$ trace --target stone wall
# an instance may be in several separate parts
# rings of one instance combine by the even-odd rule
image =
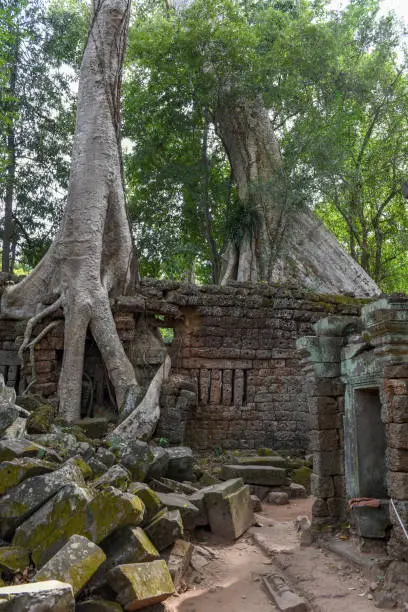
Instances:
[[[226,287],[189,285],[175,282],[146,280],[142,282],[138,296],[118,297],[112,305],[119,334],[143,384],[147,384],[163,357],[163,346],[159,330],[173,328],[174,338],[169,348],[172,358],[172,375],[162,394],[162,417],[158,433],[173,443],[187,443],[196,448],[254,448],[265,446],[293,451],[306,449],[308,445],[308,410],[304,377],[296,350],[296,338],[312,333],[313,323],[329,314],[346,316],[359,314],[361,302],[349,297],[315,295],[295,288],[247,283],[235,283]],[[63,348],[63,320],[34,348],[36,381],[31,390],[50,396],[56,393]],[[98,403],[108,402],[109,395],[102,364],[93,342],[89,340],[86,362],[87,379],[93,381],[93,393]],[[0,351],[9,350],[9,361],[16,358],[16,352],[10,349],[17,335],[20,342],[24,325],[1,321],[0,326]],[[31,380],[32,368],[27,350],[24,372],[20,377],[24,385]],[[50,321],[46,321],[33,332],[37,335]],[[58,321],[63,313],[56,313],[53,318]]]

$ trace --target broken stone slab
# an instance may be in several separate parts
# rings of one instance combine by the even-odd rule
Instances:
[[[47,562],[35,576],[35,581],[52,580],[56,580],[69,583],[72,587],[75,596],[79,592],[96,572],[106,559],[106,555],[101,548],[83,536],[75,534],[71,536],[67,543]]]
[[[246,484],[251,484],[267,486],[278,486],[286,484],[286,470],[282,468],[271,466],[237,465],[223,465],[221,473],[221,478],[224,480],[235,478],[242,478]]]
[[[158,446],[149,445],[151,456],[150,464],[146,475],[146,479],[149,480],[153,478],[158,478],[162,475],[167,473],[168,464],[169,460],[169,455],[166,449]]]
[[[107,576],[110,585],[117,594],[117,599],[125,608],[128,611],[136,610],[150,606],[163,601],[173,594],[175,590],[168,568],[164,560],[157,560],[149,563],[133,564],[126,564],[118,566],[110,571]]]
[[[152,561],[160,558],[159,553],[148,537],[141,528],[128,525],[115,530],[112,534],[103,540],[100,545],[107,557],[106,561],[103,563],[93,577],[88,586],[93,591],[98,591],[105,585],[107,572],[119,565]]]
[[[15,440],[9,439],[7,440],[0,440],[0,462],[12,460],[17,458],[28,457],[35,457],[49,461],[53,461],[60,464],[62,460],[58,453],[53,450],[40,445],[26,439]]]
[[[157,494],[162,505],[167,507],[170,510],[179,510],[182,520],[184,529],[189,530],[193,530],[196,525],[196,518],[199,514],[199,509],[191,503],[185,495],[173,493],[164,493],[158,492]]]
[[[27,431],[27,422],[26,418],[18,416],[8,428],[3,432],[2,437],[4,439],[8,439],[15,440],[24,439],[26,435]]]
[[[76,605],[75,612],[122,612],[123,608],[120,604],[116,602],[103,599],[93,599],[84,601]]]
[[[11,405],[4,406],[0,404],[0,435],[1,437],[11,424],[16,420],[19,415],[19,412],[15,406]]]
[[[86,527],[86,513],[88,505],[94,496],[88,489],[72,484],[64,487],[21,525],[17,529],[12,541],[12,545],[26,547],[31,550],[33,563],[40,569],[68,540],[72,535],[77,534],[85,535]]]
[[[269,466],[276,467],[287,468],[287,461],[285,458],[278,455],[274,455],[272,456],[260,456],[238,457],[234,457],[234,464],[241,465],[248,465]]]
[[[166,493],[167,492],[171,492],[184,494],[189,495],[199,490],[198,488],[191,485],[185,482],[179,482],[163,476],[157,481],[155,481],[158,487],[163,486],[162,492]],[[160,489],[156,489],[159,491]]]
[[[87,522],[85,530],[83,534],[90,538],[93,542],[99,543],[116,529],[120,526],[129,524],[134,525],[139,525],[143,520],[145,508],[143,503],[140,498],[132,494],[123,492],[113,487],[109,487],[99,492],[90,502],[87,509]]]
[[[0,548],[0,570],[11,572],[15,572],[18,570],[22,571],[30,565],[30,552],[27,548],[12,546],[4,546]]]
[[[204,547],[196,545],[193,550],[192,554],[191,563],[190,561],[192,567],[195,571],[199,572],[211,562],[216,556],[213,551]]]
[[[101,446],[97,449],[96,454],[96,458],[100,461],[107,467],[111,467],[116,464],[117,459],[116,458],[115,454],[111,451]]]
[[[10,536],[16,528],[19,525],[45,503],[62,488],[68,484],[75,483],[81,486],[85,484],[81,471],[74,463],[68,462],[53,472],[39,476],[32,477],[24,481],[11,489],[4,495],[0,499],[0,536]]]
[[[74,612],[75,602],[72,588],[70,584],[54,580],[10,586],[0,588],[0,608],[1,612],[44,612],[48,611],[57,612]]]
[[[191,561],[194,548],[193,543],[182,540],[176,540],[171,550],[164,556],[174,584],[176,588],[180,586],[182,579],[189,567]]]
[[[88,464],[92,471],[94,478],[98,477],[102,475],[106,472],[107,466],[100,460],[99,460],[97,456],[91,456],[87,461]]]
[[[267,590],[268,590],[280,612],[308,612],[308,606],[305,600],[297,595],[296,593],[291,590],[282,577],[275,575],[263,577],[263,581]]]
[[[254,522],[254,517],[253,513],[249,487],[245,485],[241,479],[232,479],[221,484],[210,487],[211,490],[204,493],[204,499],[207,511],[211,531],[215,534],[231,539],[236,539],[242,535]]]
[[[81,428],[84,432],[87,437],[91,439],[96,439],[103,438],[107,434],[108,430],[109,422],[107,418],[103,417],[96,417],[94,418],[86,418],[75,421],[73,424]]]
[[[169,478],[180,482],[185,481],[189,481],[194,479],[193,468],[194,459],[192,450],[188,447],[173,447],[167,449],[169,459],[167,471],[167,475]]]
[[[285,505],[289,504],[289,497],[287,493],[282,491],[272,491],[268,494],[267,498],[267,502],[271,504],[278,505]]]
[[[129,471],[125,468],[119,464],[111,467],[102,475],[92,483],[92,486],[98,489],[102,489],[107,487],[112,486],[121,490],[126,491],[131,480],[131,475]]]
[[[8,490],[12,488],[21,482],[29,478],[52,472],[58,468],[57,464],[31,457],[24,457],[0,463],[0,497]]]
[[[145,442],[140,440],[130,440],[127,442],[123,441],[118,443],[117,452],[120,463],[129,470],[134,480],[143,482],[145,479],[152,461],[154,461],[154,456],[149,445]]]
[[[148,536],[159,551],[160,552],[171,546],[176,540],[182,537],[184,532],[182,520],[179,510],[174,510],[170,511],[165,508],[159,512],[145,530]]]
[[[42,403],[34,410],[30,414],[27,420],[27,432],[30,434],[40,434],[49,433],[52,425],[55,418],[55,407],[51,405],[46,403]]]
[[[136,482],[132,482],[128,488],[128,493],[135,495],[141,499],[144,504],[145,508],[145,513],[142,525],[150,522],[153,518],[159,511],[161,509],[162,505],[158,496],[156,492],[150,488],[147,484],[143,483]]]

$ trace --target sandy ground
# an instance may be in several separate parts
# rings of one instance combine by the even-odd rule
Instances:
[[[186,577],[187,591],[169,599],[162,610],[169,612],[272,612],[277,609],[264,588],[262,577],[276,572],[281,573],[298,594],[305,597],[313,612],[368,612],[376,610],[372,590],[375,580],[381,581],[381,576],[366,575],[362,570],[333,553],[316,547],[300,548],[293,520],[300,514],[310,516],[313,499],[295,500],[288,506],[264,505],[263,512],[256,515],[259,524],[233,544],[223,542],[204,531],[200,532],[198,545],[204,546],[210,553],[212,560],[199,571],[191,571]]]

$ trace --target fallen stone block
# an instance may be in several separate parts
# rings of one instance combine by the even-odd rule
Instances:
[[[271,504],[278,505],[285,505],[289,504],[289,497],[287,493],[286,492],[278,491],[272,491],[268,494],[267,498],[267,502]]]
[[[255,495],[251,495],[251,499],[253,511],[256,512],[262,512],[262,504],[260,498]]]
[[[196,518],[199,514],[198,508],[191,503],[185,495],[173,493],[159,493],[157,494],[162,505],[167,507],[170,510],[179,510],[182,520],[184,529],[189,530],[193,530],[196,525]]]
[[[241,465],[223,465],[221,473],[221,478],[224,480],[235,478],[242,478],[245,483],[266,486],[277,486],[284,485],[286,481],[286,470],[282,468],[271,466]]]
[[[4,495],[0,499],[0,536],[10,536],[17,527],[19,525],[45,503],[62,488],[67,485],[73,483],[80,485],[80,486],[85,484],[81,471],[75,464],[68,462],[61,467],[53,472],[27,479],[11,489]]]
[[[176,588],[180,585],[183,577],[187,571],[191,561],[194,548],[191,542],[187,542],[183,540],[176,540],[172,548],[165,558],[171,577]]]
[[[271,487],[264,486],[258,485],[250,485],[250,490],[251,494],[256,495],[262,501],[266,498],[271,489]]]
[[[269,466],[275,467],[286,468],[287,466],[287,460],[279,455],[272,456],[260,456],[238,457],[234,458],[234,464],[241,465]]]
[[[117,460],[115,454],[111,451],[101,446],[97,450],[96,454],[96,458],[100,461],[107,467],[111,467],[115,464]]]
[[[2,546],[0,549],[0,570],[5,570],[10,572],[14,572],[18,570],[22,571],[30,565],[30,552],[27,548],[12,546]]]
[[[162,602],[175,592],[174,585],[171,578],[170,573],[164,560],[157,560],[149,563],[133,564],[127,564],[118,566],[111,570],[107,575],[109,583],[116,593],[118,601],[124,606],[127,611],[137,610],[146,607]]]
[[[98,477],[102,475],[106,472],[106,465],[96,456],[91,456],[87,461],[88,464],[92,471],[94,478]]]
[[[106,555],[101,548],[83,536],[75,534],[68,541],[40,570],[35,577],[35,581],[52,580],[57,580],[71,584],[75,596],[82,589],[106,559]]]
[[[7,492],[7,491],[26,479],[52,472],[59,467],[54,463],[31,457],[23,457],[0,463],[0,496]]]
[[[289,486],[289,497],[292,498],[307,498],[308,494],[306,488],[302,485],[292,482]]]
[[[75,602],[71,585],[54,580],[49,581],[4,587],[0,588],[0,608],[1,612],[44,612],[48,611],[57,612],[74,612]]]
[[[117,527],[129,524],[134,525],[138,525],[143,521],[144,513],[144,505],[140,498],[134,495],[123,492],[113,487],[108,487],[96,495],[90,502],[87,509],[87,528],[83,534],[90,538],[94,542],[99,543],[114,531]]]
[[[191,485],[185,482],[179,482],[166,477],[161,476],[158,482],[155,482],[159,485],[164,485],[165,489],[162,490],[162,492],[171,492],[189,495],[199,490],[198,488]]]
[[[271,575],[263,578],[263,581],[268,592],[269,592],[280,612],[308,612],[308,607],[305,600],[292,591],[285,582],[283,578],[275,575]]]
[[[5,461],[9,461],[17,458],[28,457],[35,457],[43,459],[47,461],[53,461],[59,463],[63,462],[62,461],[61,457],[53,450],[40,445],[26,439],[15,440],[9,439],[7,440],[0,440],[0,462]]]
[[[49,432],[55,418],[55,407],[51,405],[46,403],[41,403],[36,409],[32,411],[27,420],[27,432],[30,434],[43,434]]]
[[[167,475],[169,478],[180,482],[193,480],[194,477],[193,472],[193,466],[194,460],[191,448],[187,447],[173,447],[167,449],[169,459],[167,471]]]
[[[157,549],[161,552],[170,546],[184,534],[183,525],[181,516],[178,510],[169,511],[166,509],[162,509],[154,518],[150,524],[146,527],[145,531]]]
[[[84,534],[86,530],[86,512],[88,505],[94,496],[88,489],[74,485],[65,486],[53,497],[21,525],[17,529],[12,541],[12,545],[26,547],[32,551],[32,558],[37,568],[42,567],[68,540],[74,534]]]
[[[123,608],[120,604],[116,602],[103,599],[93,599],[84,601],[76,605],[75,612],[122,612]]]
[[[107,558],[95,574],[89,584],[89,587],[93,590],[100,590],[102,586],[106,583],[106,576],[108,571],[119,565],[137,563],[141,563],[155,560],[160,558],[159,553],[148,537],[141,528],[128,525],[116,530],[109,536],[102,541],[100,545]]]
[[[3,433],[2,436],[3,439],[17,440],[24,439],[27,433],[27,422],[26,418],[18,416],[9,426]]]
[[[146,479],[149,480],[153,478],[158,478],[163,475],[167,473],[168,464],[169,460],[169,455],[166,449],[158,446],[149,445],[151,456],[150,464],[146,475]]]
[[[140,440],[128,440],[130,441],[120,443],[118,446],[117,451],[120,463],[129,470],[134,480],[143,482],[145,479],[151,464],[154,460],[154,456],[148,444]]]
[[[118,489],[125,491],[130,483],[131,479],[131,474],[127,469],[120,465],[115,465],[110,467],[106,472],[94,481],[93,480],[92,486],[98,489],[102,489],[107,487],[112,486]]]
[[[109,423],[108,419],[104,417],[97,417],[93,418],[86,418],[75,421],[73,424],[81,428],[84,432],[88,438],[92,439],[99,438],[103,438],[107,434]]]
[[[236,539],[242,535],[254,522],[254,517],[253,513],[249,487],[244,484],[241,479],[233,479],[208,488],[204,493],[204,499],[211,531],[216,534],[231,539]]]
[[[143,521],[143,524],[148,524],[159,511],[162,505],[158,496],[156,492],[151,489],[148,485],[144,483],[132,482],[128,488],[128,492],[139,497],[145,505],[145,513]]]
[[[1,437],[11,424],[16,420],[19,415],[19,411],[16,407],[12,405],[8,405],[4,406],[0,405],[0,435]]]

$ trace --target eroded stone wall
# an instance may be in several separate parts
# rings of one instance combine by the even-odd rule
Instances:
[[[308,449],[308,410],[304,377],[296,350],[296,339],[312,333],[312,324],[330,314],[343,316],[359,314],[361,303],[350,297],[314,295],[295,288],[247,283],[235,283],[225,287],[191,285],[173,282],[147,280],[142,282],[138,296],[118,298],[112,305],[119,334],[127,352],[146,385],[163,358],[163,345],[160,340],[160,329],[174,329],[174,338],[169,348],[172,358],[172,377],[162,393],[162,416],[158,434],[175,443],[187,443],[197,448],[254,448],[265,446],[294,451]],[[35,367],[37,380],[32,390],[48,396],[56,393],[63,348],[63,320],[35,348]],[[2,321],[0,325],[1,342],[21,341],[23,325]],[[102,367],[90,340],[87,355],[86,373],[92,379]],[[32,369],[27,351],[25,368],[21,377],[30,382]],[[99,388],[95,392],[101,401],[106,400],[106,392]],[[33,334],[38,334],[49,321],[45,321]],[[61,318],[62,313],[55,313],[55,319]],[[140,343],[141,336],[149,341]]]

